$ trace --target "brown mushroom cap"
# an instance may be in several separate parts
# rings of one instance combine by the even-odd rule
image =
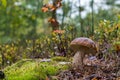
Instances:
[[[70,48],[75,51],[83,51],[85,53],[90,53],[94,54],[98,51],[97,50],[95,42],[88,38],[82,37],[78,38],[77,38],[73,40],[70,44]]]

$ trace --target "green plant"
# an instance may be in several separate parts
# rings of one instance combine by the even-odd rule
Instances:
[[[119,34],[120,30],[120,25],[119,20],[120,19],[116,20],[116,22],[114,22],[106,20],[100,22],[99,27],[98,26],[95,30],[95,36],[94,37],[98,42],[100,50],[100,53],[103,53],[103,56],[105,57],[109,56],[110,58],[112,54],[112,57],[114,57],[113,51],[115,50],[114,45],[115,42],[120,40],[120,37],[118,36],[120,33]]]

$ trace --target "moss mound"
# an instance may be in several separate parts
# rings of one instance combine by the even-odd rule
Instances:
[[[46,76],[48,75],[52,76],[56,75],[60,71],[64,69],[67,69],[68,68],[67,65],[63,65],[57,64],[59,63],[55,61],[45,62],[41,62],[41,60],[24,59],[20,61],[19,61],[16,63],[12,65],[5,68],[4,71],[6,75],[7,80],[45,80]]]

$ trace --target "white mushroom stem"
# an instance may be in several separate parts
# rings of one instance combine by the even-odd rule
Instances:
[[[73,58],[73,67],[77,69],[83,69],[83,67],[84,63],[83,65],[84,52],[80,51],[77,51]]]

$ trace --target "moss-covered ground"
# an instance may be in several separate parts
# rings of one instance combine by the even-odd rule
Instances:
[[[69,66],[65,65],[58,64],[58,61],[52,60],[49,62],[41,62],[41,59],[31,60],[33,59],[24,59],[22,60],[21,60],[12,65],[5,68],[4,70],[6,77],[7,80],[45,80],[47,76],[47,75],[54,76],[60,72],[60,71],[69,68],[67,67]]]

